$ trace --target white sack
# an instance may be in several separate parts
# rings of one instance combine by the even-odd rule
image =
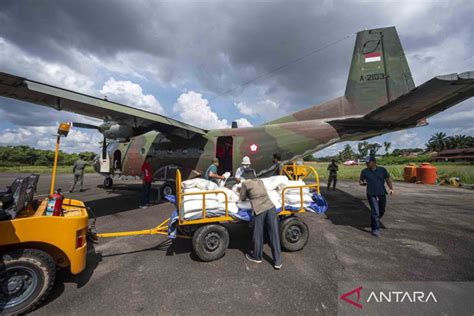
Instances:
[[[278,208],[281,208],[281,196],[279,192],[275,191],[267,191],[268,194],[272,202],[278,210]]]
[[[235,202],[231,202],[227,204],[228,206],[229,215],[230,214],[234,214],[238,213],[238,208],[236,203]],[[225,215],[225,203],[219,203],[219,209],[222,210],[222,215]]]
[[[301,197],[299,193],[297,194],[285,194],[285,203],[288,204],[295,204],[300,205],[301,203]],[[305,203],[309,203],[313,202],[313,200],[310,194],[308,192],[307,194],[303,194],[303,200]]]
[[[218,190],[223,191],[227,194],[228,202],[233,202],[235,203],[239,201],[240,197],[237,193],[225,187]],[[225,198],[223,194],[217,194],[217,196],[219,203],[223,203],[225,202]]]
[[[281,176],[274,176],[266,178],[263,178],[261,179],[264,184],[266,189],[272,191],[270,190],[274,190],[281,186],[286,184],[289,181],[287,177],[285,176],[279,175]]]
[[[237,207],[240,209],[252,209],[252,208],[251,204],[249,200],[245,200],[247,201],[240,201],[237,203]]]
[[[186,215],[187,212],[199,210],[201,211],[203,205],[202,200],[190,200],[188,201],[182,202],[182,209]],[[206,210],[214,209],[218,209],[219,205],[218,201],[216,200],[206,200]]]
[[[202,204],[202,201],[203,197],[201,194],[197,194],[195,195],[183,195],[182,200],[183,202],[188,201],[194,200],[201,201]],[[193,193],[206,192],[205,190],[201,190],[197,188],[188,188],[190,189],[185,189],[184,188],[183,193]],[[216,194],[206,194],[205,197],[206,201],[215,200],[213,201],[218,201],[218,198]]]

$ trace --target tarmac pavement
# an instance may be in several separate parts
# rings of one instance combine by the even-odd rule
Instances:
[[[456,188],[419,185],[395,182],[395,195],[388,197],[387,210],[382,221],[385,227],[381,232],[381,239],[370,235],[370,216],[364,189],[355,182],[339,181],[337,191],[321,190],[330,205],[326,215],[304,214],[303,218],[310,228],[310,241],[301,252],[283,252],[283,268],[279,271],[272,269],[270,248],[265,247],[266,259],[261,265],[249,262],[243,256],[251,244],[247,225],[234,225],[231,230],[231,244],[224,257],[216,262],[202,263],[193,255],[190,240],[167,241],[164,236],[152,236],[100,239],[98,244],[89,246],[87,270],[76,277],[65,271],[59,271],[56,283],[49,299],[32,313],[40,315],[63,314],[203,314],[269,314],[310,313],[335,314],[337,310],[337,288],[340,281],[474,281],[474,191]],[[174,206],[166,202],[144,209],[138,209],[140,194],[140,183],[135,181],[117,183],[112,191],[101,189],[103,177],[95,174],[85,174],[85,192],[69,194],[65,196],[84,200],[93,210],[97,217],[96,225],[99,232],[107,232],[150,228],[170,216]],[[67,192],[72,180],[72,175],[59,175],[56,184]],[[50,176],[41,176],[37,194],[47,194]],[[0,174],[0,188],[10,183],[16,174]]]

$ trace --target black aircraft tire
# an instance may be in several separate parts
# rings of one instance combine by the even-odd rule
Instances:
[[[163,200],[165,196],[166,195],[176,195],[176,187],[175,183],[171,182],[164,182],[160,188],[160,195]]]
[[[303,249],[306,245],[309,239],[309,230],[307,225],[300,219],[296,217],[290,217],[283,220],[280,225],[280,240],[282,249],[287,251],[294,252]]]
[[[113,185],[113,179],[109,177],[106,177],[104,180],[104,187],[107,189],[111,188]]]
[[[55,264],[52,258],[46,253],[42,251],[33,249],[23,249],[9,252],[2,255],[2,271],[0,271],[0,310],[2,314],[23,314],[37,307],[49,294],[54,284],[55,278]]]
[[[200,260],[207,262],[213,261],[218,259],[222,257],[228,247],[229,243],[229,234],[227,230],[224,226],[217,224],[209,224],[201,227],[194,233],[192,242],[193,246],[193,250]]]

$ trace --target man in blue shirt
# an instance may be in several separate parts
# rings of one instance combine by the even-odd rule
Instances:
[[[225,179],[224,176],[218,174],[218,170],[219,162],[218,158],[213,158],[212,163],[207,169],[204,175],[204,178],[213,182],[218,183],[218,180]]]
[[[393,185],[388,172],[385,168],[377,166],[375,157],[371,156],[366,161],[367,167],[361,172],[359,181],[360,185],[367,185],[367,196],[371,210],[371,223],[372,235],[379,237],[380,235],[380,220],[384,214],[386,203],[386,196],[387,192],[385,188],[385,181],[390,189],[390,194],[393,194]]]

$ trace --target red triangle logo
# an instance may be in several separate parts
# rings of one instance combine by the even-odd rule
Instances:
[[[363,305],[359,303],[360,300],[362,287],[359,287],[341,295],[340,298],[343,300],[359,309],[363,309]],[[357,301],[354,301],[348,297],[354,294],[355,293],[357,293]]]

